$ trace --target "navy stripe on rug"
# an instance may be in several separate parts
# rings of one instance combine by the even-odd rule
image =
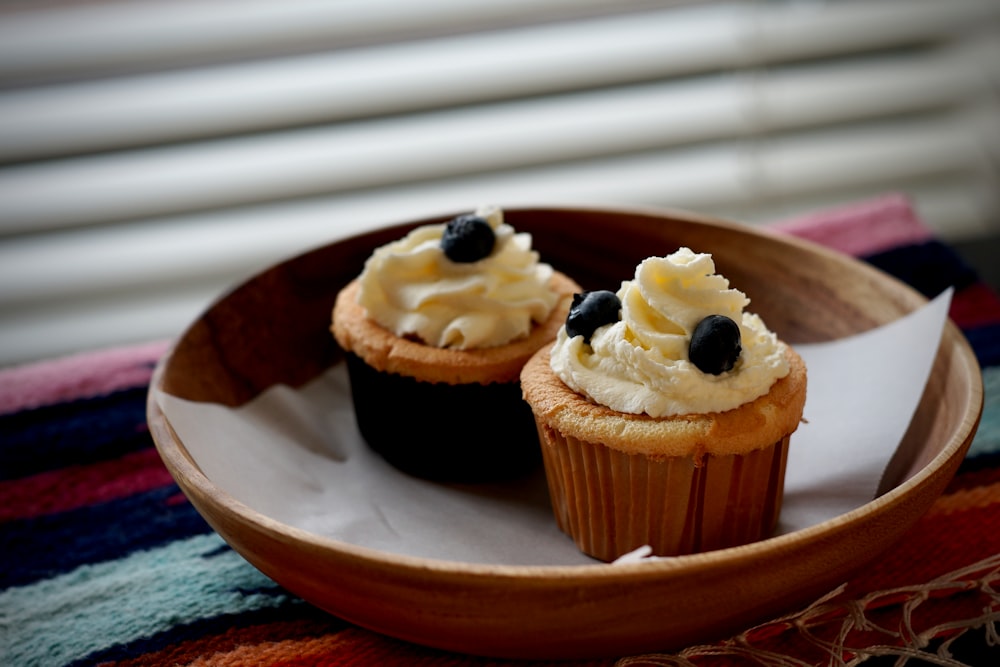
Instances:
[[[113,560],[137,551],[152,548],[172,541],[210,532],[211,528],[188,501],[182,498],[175,484],[126,498],[64,512],[4,523],[0,532],[0,590],[28,584],[70,571],[82,565]]]
[[[146,424],[146,406],[147,386],[124,390],[95,398],[81,399],[0,416],[0,480],[15,479],[72,465],[83,465],[116,458],[124,454],[153,445]]]
[[[979,281],[978,274],[950,247],[935,239],[924,243],[904,246],[864,256],[865,261],[910,285],[929,298],[933,298],[951,286],[960,289]]]

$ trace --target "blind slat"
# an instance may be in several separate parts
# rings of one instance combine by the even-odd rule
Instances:
[[[58,152],[100,149],[310,123],[329,122],[618,83],[643,77],[668,76],[692,67],[714,67],[742,59],[737,38],[743,8],[729,7],[689,14],[664,12],[527,28],[251,62],[18,91],[0,96],[0,150],[0,159],[24,159]]]
[[[867,62],[780,69],[531,100],[206,143],[49,162],[0,170],[0,231],[7,234],[250,203],[434,179],[576,159],[583,159],[770,134],[826,123],[834,124],[967,104],[981,94],[990,79],[967,58],[968,50],[942,50],[916,58],[891,57]]]
[[[0,15],[0,81],[53,73],[64,76],[69,72],[91,72],[122,67],[123,60],[133,67],[144,64],[159,69],[174,63],[205,62],[217,57],[231,58],[260,56],[302,44],[364,44],[494,28],[498,25],[525,24],[557,17],[564,19],[639,8],[652,4],[643,0],[476,0],[423,0],[419,3],[390,0],[297,0],[279,3],[267,0],[185,0],[146,0],[139,2],[82,3],[51,10],[22,11],[10,10]]]
[[[10,305],[69,294],[87,295],[124,284],[151,285],[181,276],[215,275],[224,270],[236,275],[338,236],[396,220],[474,207],[479,203],[530,204],[555,202],[630,203],[642,202],[697,209],[746,204],[771,197],[786,198],[865,186],[876,187],[891,174],[891,182],[909,182],[949,173],[972,179],[968,166],[979,146],[962,118],[934,119],[803,133],[776,141],[759,141],[570,164],[344,194],[312,201],[162,220],[63,236],[13,242],[0,246],[0,305]],[[30,282],[17,278],[36,273]]]
[[[297,57],[8,92],[0,97],[0,160],[22,160],[65,152],[105,149],[300,124],[324,122],[545,93],[736,68],[791,59],[853,52],[877,45],[884,48],[914,40],[939,39],[959,27],[979,24],[985,15],[1000,16],[1000,4],[987,0],[955,0],[942,19],[941,2],[922,0],[910,2],[902,15],[881,10],[872,3],[833,4],[808,12],[735,4],[685,10],[668,10],[592,20]],[[829,30],[830,21],[844,29]]]

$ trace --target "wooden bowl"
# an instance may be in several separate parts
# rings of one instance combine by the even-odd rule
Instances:
[[[895,542],[940,495],[967,451],[982,411],[982,379],[975,357],[958,328],[947,322],[930,379],[914,419],[896,455],[883,494],[862,507],[812,527],[744,546],[664,560],[621,565],[539,566],[484,565],[394,555],[313,534],[258,513],[224,493],[199,468],[153,399],[148,402],[148,423],[163,460],[192,504],[236,551],[287,590],[348,621],[402,639],[449,650],[500,657],[544,659],[613,656],[671,650],[724,637],[809,602],[832,589]],[[507,210],[506,217],[517,230],[530,232],[543,258],[588,288],[616,286],[647,256],[668,254],[681,245],[713,254],[719,271],[751,297],[754,308],[780,337],[792,343],[824,341],[860,332],[895,319],[926,303],[913,289],[863,263],[810,244],[710,218],[672,211],[543,208]],[[381,229],[322,247],[274,266],[222,297],[184,333],[157,366],[151,387],[186,399],[237,407],[279,381],[297,387],[342,361],[340,352],[327,330],[335,293],[358,273],[371,251],[415,226],[446,217]]]

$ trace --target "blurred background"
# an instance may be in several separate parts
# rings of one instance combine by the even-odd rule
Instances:
[[[0,4],[0,366],[87,349],[177,336],[219,293],[280,259],[374,226],[469,209],[481,203],[653,205],[695,210],[755,225],[882,193],[903,192],[940,237],[990,263],[1000,223],[1000,0],[868,0],[705,2],[634,0],[237,0],[114,0],[79,2],[41,1]]]

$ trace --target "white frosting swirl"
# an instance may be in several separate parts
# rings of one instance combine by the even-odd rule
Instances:
[[[638,265],[633,281],[624,281],[617,294],[622,303],[622,320],[596,329],[588,346],[580,335],[569,339],[563,326],[550,355],[553,370],[569,387],[616,411],[657,417],[727,411],[766,394],[774,382],[789,372],[783,345],[756,314],[742,312],[750,300],[740,291],[729,288],[729,280],[715,273],[713,257],[683,248],[666,257],[650,257]],[[712,314],[725,315],[740,325],[742,352],[733,369],[716,376],[702,372],[688,359],[688,349],[693,331],[701,320]]]
[[[527,335],[535,322],[545,321],[560,298],[549,286],[553,271],[552,266],[539,262],[539,254],[532,250],[531,234],[517,232],[504,221],[502,211],[496,207],[481,207],[475,214],[486,219],[495,233],[495,245],[489,256],[471,263],[453,262],[445,256],[440,243],[447,224],[424,225],[413,230],[403,238],[376,249],[366,263],[360,278],[358,302],[375,322],[399,336],[414,336],[426,344],[441,348],[480,349],[502,345]]]

